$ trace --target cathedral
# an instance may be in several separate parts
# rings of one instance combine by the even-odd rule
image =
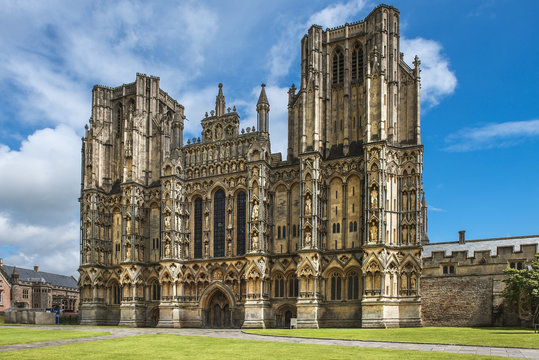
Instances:
[[[428,242],[426,207],[422,185],[422,153],[420,125],[420,59],[406,65],[399,47],[399,10],[382,4],[361,21],[325,30],[314,24],[301,41],[301,84],[288,90],[288,147],[286,157],[270,152],[270,106],[263,84],[257,101],[257,127],[242,128],[236,108],[227,107],[222,83],[218,85],[215,107],[201,119],[202,131],[200,137],[184,140],[184,107],[159,87],[159,78],[138,73],[135,82],[116,87],[94,86],[92,112],[82,143],[80,286],[81,290],[81,324],[129,326],[247,328],[289,327],[291,322],[301,328],[336,327],[400,327],[421,325],[421,295],[419,291],[422,244]]]

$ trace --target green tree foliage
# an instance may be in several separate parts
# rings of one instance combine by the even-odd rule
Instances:
[[[539,254],[535,254],[535,259],[530,266],[520,270],[509,268],[504,271],[507,277],[504,281],[506,286],[502,293],[502,294],[507,301],[512,304],[518,305],[519,309],[519,315],[522,319],[529,320],[533,320],[534,323],[539,323]]]

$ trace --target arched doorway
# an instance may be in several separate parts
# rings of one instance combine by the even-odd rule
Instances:
[[[296,318],[297,316],[297,312],[296,307],[290,304],[285,304],[277,309],[276,313],[275,326],[278,328],[290,328],[290,319],[292,318]]]
[[[228,328],[232,327],[230,304],[226,296],[221,290],[216,290],[212,295],[207,307],[206,312],[206,322],[205,326],[215,328]]]

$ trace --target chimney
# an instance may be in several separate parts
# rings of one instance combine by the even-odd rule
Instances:
[[[39,267],[36,263],[36,265],[34,265],[34,270],[35,272],[39,272]]]
[[[465,230],[462,230],[458,232],[459,234],[459,244],[464,244],[465,242]]]

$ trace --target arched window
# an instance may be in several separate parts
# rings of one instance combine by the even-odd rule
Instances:
[[[333,223],[332,228],[332,232],[335,233],[336,233],[336,225],[337,224]]]
[[[293,225],[292,234],[293,237],[296,237],[296,225]]]
[[[194,208],[194,258],[202,258],[202,199],[200,198],[195,199]]]
[[[151,300],[160,300],[160,287],[159,282],[155,281],[151,286]]]
[[[282,238],[285,239],[286,239],[286,226],[283,226],[282,229]]]
[[[340,223],[337,223],[337,233],[340,233]]]
[[[288,279],[288,286],[289,284],[288,293],[288,297],[297,297],[298,295],[299,282],[297,278],[293,277],[292,277]]]
[[[277,297],[284,297],[284,278],[280,275],[276,277],[274,281],[274,296]]]
[[[340,300],[341,298],[341,279],[340,275],[336,272],[332,274],[331,279],[331,300]]]
[[[245,253],[246,231],[245,233],[246,227],[246,196],[245,192],[240,192],[237,196],[237,255],[244,255]]]
[[[116,283],[114,283],[111,288],[110,299],[110,304],[118,305],[121,301],[121,287]]]
[[[333,84],[339,84],[343,83],[344,79],[344,56],[341,50],[339,48],[335,53],[333,57],[333,74],[332,80]]]
[[[355,272],[351,272],[348,276],[347,283],[348,281],[348,299],[350,300],[354,300],[359,298],[359,278],[357,273]]]
[[[354,221],[354,232],[355,232],[359,231],[357,229],[357,221]]]
[[[281,228],[279,225],[278,228],[277,239],[280,239],[281,237]]]
[[[352,220],[349,224],[349,231],[350,233],[353,232],[353,224]]]
[[[122,124],[123,112],[123,108],[121,103],[119,103],[117,107],[116,116],[116,137],[119,138],[121,134]]]
[[[225,195],[224,191],[220,189],[215,193],[214,200],[214,257],[223,257],[225,254]]]
[[[363,52],[361,48],[360,44],[356,44],[352,52],[352,56],[351,73],[352,81],[361,81],[363,78]]]

